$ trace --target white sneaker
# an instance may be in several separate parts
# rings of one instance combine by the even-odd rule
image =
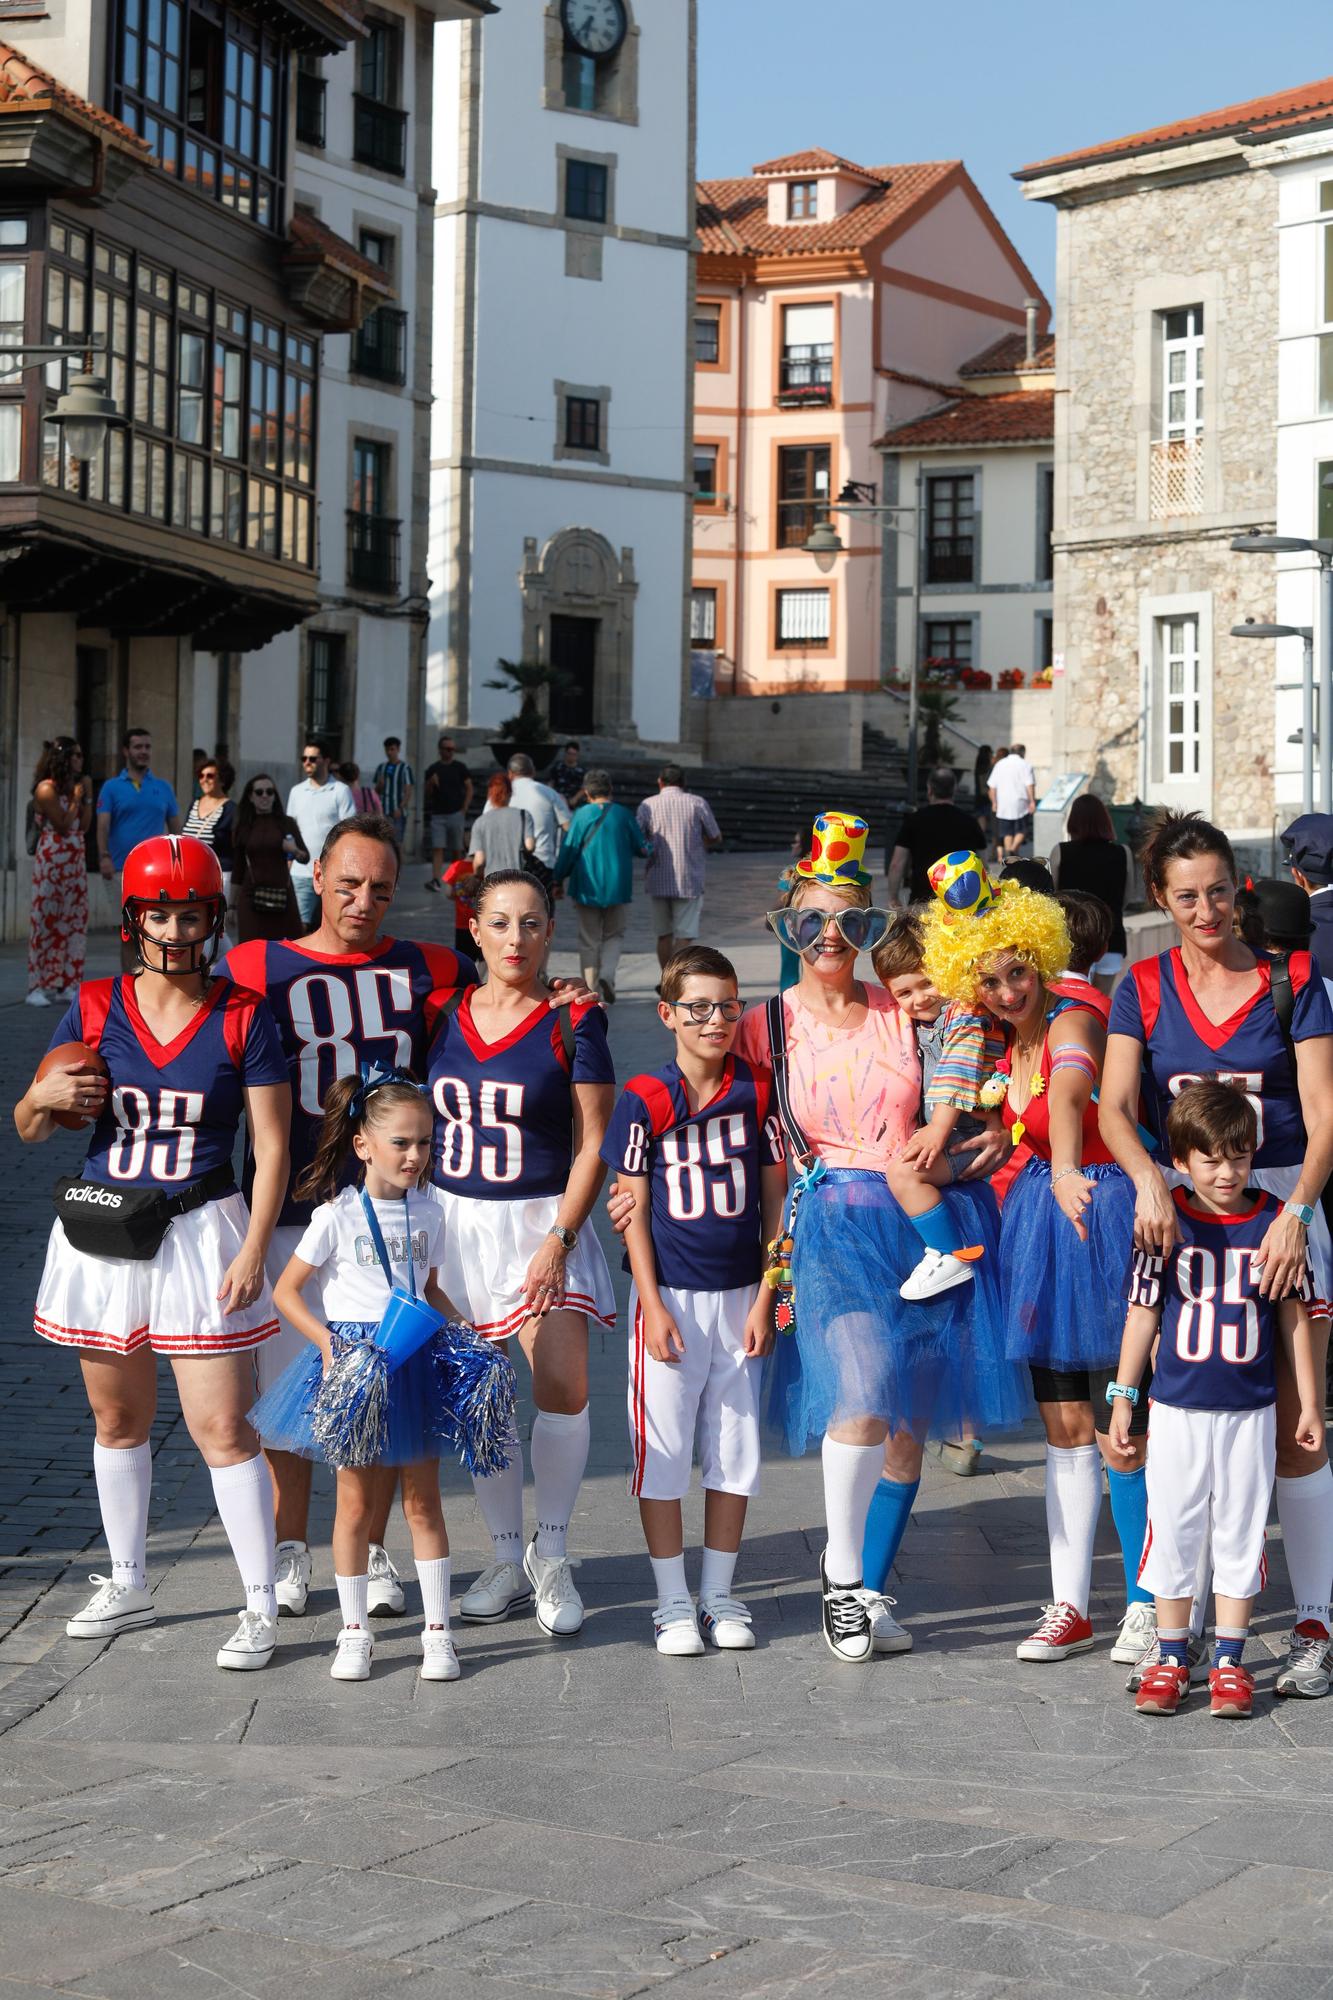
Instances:
[[[1187,1660],[1191,1687],[1208,1685],[1210,1667],[1207,1643],[1204,1637],[1191,1633],[1187,1642]],[[1127,1691],[1137,1692],[1147,1671],[1160,1663],[1162,1657],[1155,1627],[1150,1644],[1132,1669],[1125,1684]]]
[[[928,1248],[918,1264],[900,1288],[900,1297],[910,1301],[922,1301],[973,1279],[972,1265],[949,1253],[940,1253]]]
[[[523,1570],[519,1564],[507,1560],[493,1563],[481,1572],[458,1602],[458,1615],[466,1622],[501,1622],[513,1611],[527,1606],[531,1602],[532,1591]]]
[[[450,1632],[427,1627],[422,1634],[423,1663],[420,1672],[420,1679],[427,1681],[452,1681],[460,1678],[461,1668]]]
[[[277,1543],[276,1556],[275,1589],[280,1615],[301,1616],[305,1613],[312,1573],[312,1560],[308,1546],[304,1541],[288,1540]]]
[[[25,996],[25,1004],[32,1007],[47,1007],[51,1005],[52,1001],[45,991],[39,988],[31,991]]]
[[[653,1615],[656,1648],[660,1655],[673,1657],[699,1656],[705,1652],[705,1646],[699,1630],[694,1604],[688,1596],[670,1599],[658,1605]]]
[[[237,1627],[231,1638],[220,1648],[216,1656],[216,1663],[219,1668],[238,1670],[258,1670],[268,1665],[276,1646],[277,1618],[268,1618],[259,1612],[247,1610],[241,1613]]]
[[[756,1644],[750,1615],[744,1603],[729,1596],[708,1599],[700,1597],[698,1614],[700,1627],[705,1637],[721,1650],[751,1650]]]
[[[1288,1658],[1275,1683],[1275,1693],[1282,1697],[1323,1698],[1329,1694],[1331,1681],[1330,1670],[1333,1666],[1333,1643],[1323,1626],[1312,1620],[1298,1625],[1288,1636]]]
[[[1129,1604],[1109,1656],[1113,1663],[1132,1665],[1141,1659],[1144,1652],[1157,1640],[1157,1624],[1155,1603],[1138,1601]]]
[[[891,1597],[881,1594],[872,1596],[867,1606],[871,1633],[872,1651],[876,1654],[890,1655],[911,1652],[914,1643],[912,1633],[904,1628],[892,1614],[891,1608],[897,1601]]]
[[[405,1611],[405,1593],[397,1571],[383,1546],[371,1543],[369,1551],[367,1608],[369,1616],[399,1616]]]
[[[134,1628],[149,1626],[156,1622],[156,1611],[152,1597],[147,1589],[139,1589],[94,1573],[88,1579],[97,1587],[87,1604],[66,1623],[66,1635],[72,1638],[101,1639]]]
[[[330,1669],[330,1677],[345,1681],[362,1681],[369,1679],[373,1650],[373,1640],[369,1632],[362,1628],[344,1628],[339,1632],[335,1654]]]
[[[573,1582],[571,1560],[566,1556],[547,1558],[536,1555],[535,1536],[525,1552],[524,1570],[534,1589],[536,1615],[541,1628],[552,1636],[572,1636],[578,1633],[584,1621],[584,1607]]]

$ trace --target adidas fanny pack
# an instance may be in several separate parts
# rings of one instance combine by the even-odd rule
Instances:
[[[117,1188],[65,1176],[54,1182],[53,1197],[56,1214],[72,1247],[89,1256],[146,1261],[155,1256],[173,1220],[235,1190],[235,1177],[230,1163],[225,1161],[190,1187],[172,1196],[152,1188]]]

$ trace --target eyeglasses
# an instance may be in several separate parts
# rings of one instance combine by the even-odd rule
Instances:
[[[276,795],[275,787],[269,786],[254,786],[251,794],[252,798],[270,798]]]
[[[302,765],[311,764],[316,764],[319,760],[318,755],[307,754],[303,754],[301,761]]]
[[[702,1025],[712,1019],[715,1012],[726,1022],[733,1023],[740,1018],[744,1010],[744,1003],[737,998],[710,1001],[701,999],[688,1001],[675,1000],[668,1003],[674,1008],[683,1010],[693,1023]]]
[[[808,952],[819,942],[830,922],[834,923],[843,940],[856,951],[872,949],[894,928],[898,920],[893,913],[877,908],[846,907],[833,911],[807,907],[792,906],[766,913],[765,921],[781,942],[801,955]]]

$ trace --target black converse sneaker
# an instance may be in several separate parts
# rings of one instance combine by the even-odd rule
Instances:
[[[862,1580],[858,1578],[853,1585],[832,1585],[827,1576],[824,1555],[820,1557],[822,1597],[823,1632],[830,1650],[842,1661],[856,1663],[868,1658],[872,1649],[872,1632]]]

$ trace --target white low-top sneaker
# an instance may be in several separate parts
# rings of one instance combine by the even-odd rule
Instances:
[[[1117,1638],[1108,1656],[1116,1664],[1134,1665],[1157,1639],[1156,1607],[1154,1603],[1138,1601],[1129,1604],[1122,1620]]]
[[[1207,1643],[1202,1636],[1191,1633],[1187,1642],[1187,1660],[1191,1687],[1208,1686],[1210,1667]],[[1132,1669],[1125,1684],[1127,1691],[1137,1692],[1146,1674],[1162,1660],[1155,1626],[1151,1642]]]
[[[756,1644],[749,1610],[741,1601],[729,1596],[708,1599],[701,1596],[698,1609],[699,1625],[705,1637],[721,1650],[751,1650]]]
[[[276,1649],[277,1618],[268,1618],[259,1612],[247,1610],[241,1613],[235,1632],[216,1654],[216,1663],[219,1668],[235,1670],[257,1670],[267,1666]]]
[[[53,1004],[49,995],[40,988],[29,991],[25,998],[25,1004],[32,1007],[47,1007]]]
[[[383,1546],[371,1543],[369,1551],[367,1607],[369,1616],[399,1616],[405,1611],[405,1594],[399,1574]]]
[[[1279,1697],[1322,1698],[1329,1694],[1333,1667],[1333,1644],[1325,1627],[1312,1620],[1297,1625],[1289,1635],[1287,1660],[1275,1683],[1275,1692]]]
[[[872,1649],[875,1654],[891,1655],[911,1652],[913,1645],[913,1635],[898,1622],[891,1612],[897,1600],[882,1594],[871,1596],[867,1606],[871,1633]]]
[[[276,1551],[275,1589],[280,1615],[301,1616],[305,1613],[313,1567],[308,1544],[299,1540],[286,1540],[278,1542]]]
[[[330,1669],[331,1678],[344,1681],[362,1681],[369,1679],[373,1650],[373,1638],[364,1628],[344,1628],[339,1632],[335,1654]]]
[[[950,1253],[940,1253],[928,1248],[919,1263],[900,1287],[900,1296],[907,1301],[922,1301],[973,1279],[972,1264]]]
[[[705,1648],[699,1629],[694,1604],[688,1596],[666,1600],[657,1606],[653,1616],[656,1650],[662,1655],[672,1657],[687,1657],[703,1655]]]
[[[457,1653],[450,1632],[427,1627],[422,1634],[423,1663],[420,1672],[421,1679],[427,1681],[454,1681],[460,1677],[461,1669]]]
[[[524,1570],[534,1590],[536,1615],[541,1628],[552,1636],[573,1636],[579,1632],[584,1621],[584,1607],[573,1582],[571,1559],[566,1556],[546,1559],[535,1552],[535,1536],[525,1552]]]
[[[88,1579],[97,1587],[86,1605],[67,1622],[66,1635],[72,1638],[98,1639],[113,1636],[122,1631],[153,1625],[156,1621],[155,1604],[149,1592],[94,1573]]]
[[[498,1561],[485,1568],[459,1600],[458,1615],[466,1622],[501,1622],[513,1611],[525,1607],[531,1602],[532,1591],[521,1565],[508,1561]]]

